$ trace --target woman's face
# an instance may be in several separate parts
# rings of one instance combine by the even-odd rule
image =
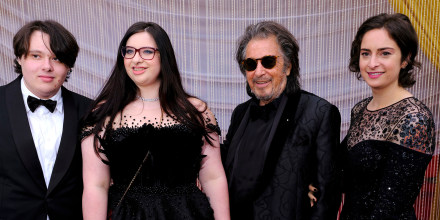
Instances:
[[[374,29],[366,32],[362,40],[361,45],[359,63],[360,72],[362,77],[371,88],[376,91],[393,89],[399,87],[398,81],[400,69],[406,66],[406,61],[402,62],[402,57],[401,50],[385,29],[381,28],[382,29]]]
[[[130,59],[124,58],[124,64],[126,71],[128,75],[138,87],[147,87],[154,86],[159,88],[160,82],[160,56],[159,51],[154,51],[154,58],[150,60],[146,60],[142,58],[139,53],[142,51],[130,51],[135,53],[134,57]],[[147,32],[141,32],[133,35],[129,38],[126,44],[127,47],[131,47],[135,49],[146,47],[157,48],[156,42],[151,35]]]

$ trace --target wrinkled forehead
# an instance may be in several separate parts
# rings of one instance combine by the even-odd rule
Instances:
[[[245,57],[259,58],[265,56],[271,55],[272,56],[279,56],[283,55],[282,51],[275,36],[271,35],[272,36],[264,37],[256,37],[251,39],[246,46],[244,53]]]

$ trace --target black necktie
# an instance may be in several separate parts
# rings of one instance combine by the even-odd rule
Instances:
[[[44,100],[38,99],[34,97],[30,96],[28,96],[27,101],[29,107],[32,112],[34,112],[38,106],[42,105],[46,107],[51,113],[53,113],[56,107],[57,103],[57,101],[50,100]]]

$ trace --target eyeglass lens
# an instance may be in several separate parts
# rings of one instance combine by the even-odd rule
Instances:
[[[122,56],[127,59],[131,59],[135,56],[136,52],[138,52],[141,58],[146,60],[150,60],[154,58],[155,52],[157,49],[149,47],[144,47],[137,49],[132,47],[126,46],[128,47],[123,47],[121,50]]]
[[[247,59],[243,61],[243,66],[246,71],[252,71],[256,69],[258,64],[258,60],[261,60],[261,63],[264,68],[268,69],[272,69],[276,64],[276,62],[277,56],[264,56],[264,57],[257,59],[247,58]]]

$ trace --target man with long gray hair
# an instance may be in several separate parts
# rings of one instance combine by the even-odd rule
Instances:
[[[283,26],[275,22],[264,21],[248,27],[239,41],[236,57],[240,69],[247,81],[247,91],[251,99],[237,106],[232,114],[230,127],[222,148],[223,161],[228,180],[232,219],[336,219],[340,199],[339,195],[336,160],[340,134],[340,113],[336,107],[320,97],[300,89],[298,52],[299,48],[293,35]],[[317,205],[312,208],[307,197],[309,183],[315,183],[320,193]]]

